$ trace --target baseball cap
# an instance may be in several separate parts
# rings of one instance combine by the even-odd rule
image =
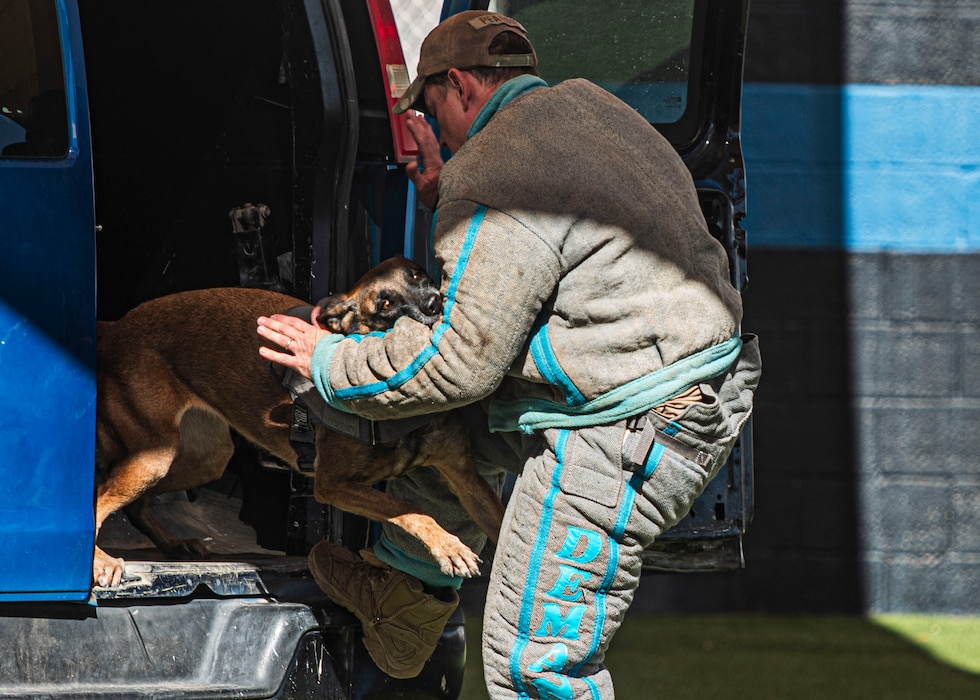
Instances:
[[[426,79],[454,68],[465,69],[480,67],[533,67],[537,65],[537,58],[534,50],[528,54],[490,54],[488,49],[493,39],[503,32],[511,31],[527,37],[525,28],[516,20],[497,13],[477,10],[462,12],[452,16],[435,27],[422,43],[416,78],[392,108],[395,114],[400,114],[410,109],[424,111],[423,92]]]

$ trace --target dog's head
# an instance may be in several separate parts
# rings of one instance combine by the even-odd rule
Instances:
[[[384,261],[367,272],[347,293],[330,295],[317,302],[320,309],[317,320],[322,327],[334,333],[361,334],[390,329],[399,318],[406,316],[430,326],[438,320],[442,311],[442,299],[437,286],[419,265],[400,256]]]

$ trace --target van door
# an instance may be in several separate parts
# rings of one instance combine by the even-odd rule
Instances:
[[[0,239],[4,243],[0,261],[0,552],[0,600],[84,600],[88,597],[94,534],[93,504],[95,411],[95,232],[91,154],[81,44],[77,29],[77,11],[73,0],[8,0],[0,5]]]

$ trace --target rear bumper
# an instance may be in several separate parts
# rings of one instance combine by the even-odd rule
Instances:
[[[255,698],[292,697],[278,694],[286,679],[310,675],[310,659],[325,658],[322,636],[316,617],[308,606],[260,599],[216,599],[211,598],[119,605],[82,606],[47,604],[18,605],[0,619],[2,645],[7,647],[0,656],[0,696],[102,698],[221,698],[232,697]],[[306,679],[318,686],[336,683],[331,664],[314,664],[315,677]],[[330,694],[314,697],[344,697]]]
[[[465,660],[464,618],[461,609],[451,618],[432,658],[417,678],[398,680],[387,677],[373,664],[361,642],[361,627],[354,617],[325,598],[307,573],[288,567],[270,571],[249,564],[137,562],[127,567],[128,584],[113,591],[94,589],[95,606],[63,603],[0,604],[0,697],[112,699],[133,698],[165,698],[198,699],[253,698],[347,700],[386,696],[453,700],[460,694]]]

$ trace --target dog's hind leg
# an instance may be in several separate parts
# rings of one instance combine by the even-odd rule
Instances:
[[[180,444],[168,472],[143,496],[127,506],[125,512],[131,523],[157,546],[166,557],[173,559],[207,559],[210,555],[205,545],[198,539],[177,537],[164,526],[153,514],[150,508],[153,498],[157,495],[194,488],[218,479],[224,472],[234,452],[234,447],[227,424],[224,419],[208,411],[192,408],[183,414],[180,423]]]

